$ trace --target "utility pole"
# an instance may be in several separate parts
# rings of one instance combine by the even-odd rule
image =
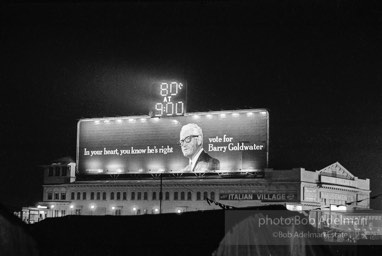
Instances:
[[[163,197],[162,192],[162,172],[160,175],[160,191],[159,195],[160,205],[159,212],[161,215],[162,211],[162,195]]]

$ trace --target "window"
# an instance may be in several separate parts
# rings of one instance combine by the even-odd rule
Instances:
[[[165,200],[170,200],[170,194],[171,193],[167,192],[165,194]]]
[[[203,199],[206,200],[208,196],[208,194],[209,193],[205,192],[203,194]]]
[[[180,199],[183,200],[185,200],[185,193],[182,191],[180,195]]]
[[[60,167],[55,167],[55,176],[60,176]]]
[[[143,200],[148,200],[148,193],[146,192],[144,192],[143,197],[144,197]]]
[[[57,192],[55,193],[54,194],[54,198],[55,200],[59,200],[59,193]]]
[[[101,193],[99,192],[97,192],[96,195],[97,200],[100,200],[101,198]]]
[[[178,200],[178,192],[174,192],[174,200]]]
[[[210,198],[211,200],[215,200],[215,193],[213,192],[210,193]]]
[[[59,215],[59,210],[54,210],[54,217],[58,217]]]
[[[73,192],[71,192],[71,200],[75,200],[75,193]]]
[[[81,215],[81,209],[75,209],[75,215]]]
[[[162,200],[163,196],[163,193],[161,192],[159,192],[159,200]]]
[[[94,200],[94,192],[91,192],[90,199],[93,200]]]
[[[49,199],[47,200],[52,200],[53,199],[53,195],[52,192],[48,192],[47,198]]]
[[[102,195],[102,200],[106,200],[106,192],[103,192]]]
[[[137,200],[141,200],[141,192],[138,192],[137,195]]]
[[[85,199],[86,201],[87,197],[86,192],[83,192],[82,196],[84,197],[82,197],[84,201]]]
[[[62,167],[62,171],[61,176],[67,176],[67,173],[68,167]]]
[[[121,199],[121,195],[120,192],[117,192],[116,195],[117,198],[115,199],[120,200]]]
[[[79,192],[77,192],[77,200],[78,200],[82,199],[79,197],[81,197],[81,193]]]
[[[66,193],[61,193],[61,200],[66,200]]]
[[[121,209],[116,209],[115,211],[115,215],[119,215],[117,216],[121,215]]]
[[[53,167],[49,167],[48,170],[48,176],[53,176]]]
[[[131,200],[135,200],[135,192],[132,192],[131,195]]]
[[[201,192],[197,192],[197,196],[196,200],[201,200]]]
[[[65,216],[66,215],[66,211],[65,210],[61,210],[61,216]]]
[[[122,197],[123,195],[123,200],[127,200],[127,193],[125,192],[123,192]]]
[[[189,192],[187,194],[187,200],[190,200],[191,202],[192,198],[192,194],[193,193]]]
[[[152,195],[152,200],[156,200],[156,192],[153,192]]]
[[[111,192],[110,195],[110,200],[114,200],[114,192]]]

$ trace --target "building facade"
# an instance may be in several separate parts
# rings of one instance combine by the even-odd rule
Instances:
[[[193,211],[220,209],[221,205],[236,207],[261,206],[273,204],[281,204],[292,210],[330,209],[332,206],[345,208],[348,212],[357,209],[370,209],[370,179],[361,179],[353,175],[338,162],[317,171],[309,171],[302,168],[296,168],[289,170],[264,169],[264,177],[245,178],[235,177],[204,178],[196,176],[192,178],[183,178],[179,177],[167,178],[156,177],[144,179],[119,180],[112,176],[107,180],[85,181],[77,181],[75,175],[75,163],[62,161],[44,167],[43,199],[37,206],[23,208],[22,217],[25,222],[36,222],[45,218],[72,215],[126,215],[172,213],[179,213]]]

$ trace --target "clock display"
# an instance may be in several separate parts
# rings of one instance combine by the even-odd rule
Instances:
[[[172,81],[173,82],[162,82],[154,84],[153,93],[155,100],[152,108],[150,112],[152,117],[160,117],[181,116],[185,114],[186,106],[186,86],[184,83]]]

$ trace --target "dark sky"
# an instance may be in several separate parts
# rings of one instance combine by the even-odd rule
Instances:
[[[1,6],[1,60],[2,120],[1,124],[2,144],[2,167],[0,173],[0,202],[10,208],[32,205],[42,197],[42,169],[38,167],[64,156],[75,158],[76,126],[80,118],[138,115],[148,114],[147,106],[142,103],[151,80],[177,77],[186,80],[188,85],[188,112],[251,108],[268,108],[270,113],[270,168],[281,169],[301,167],[314,171],[338,161],[357,177],[371,179],[372,195],[382,192],[382,10],[376,1],[301,1],[205,2],[158,3],[141,1],[125,3],[58,2],[29,4],[11,1]],[[372,201],[374,208],[381,208],[381,198]]]

